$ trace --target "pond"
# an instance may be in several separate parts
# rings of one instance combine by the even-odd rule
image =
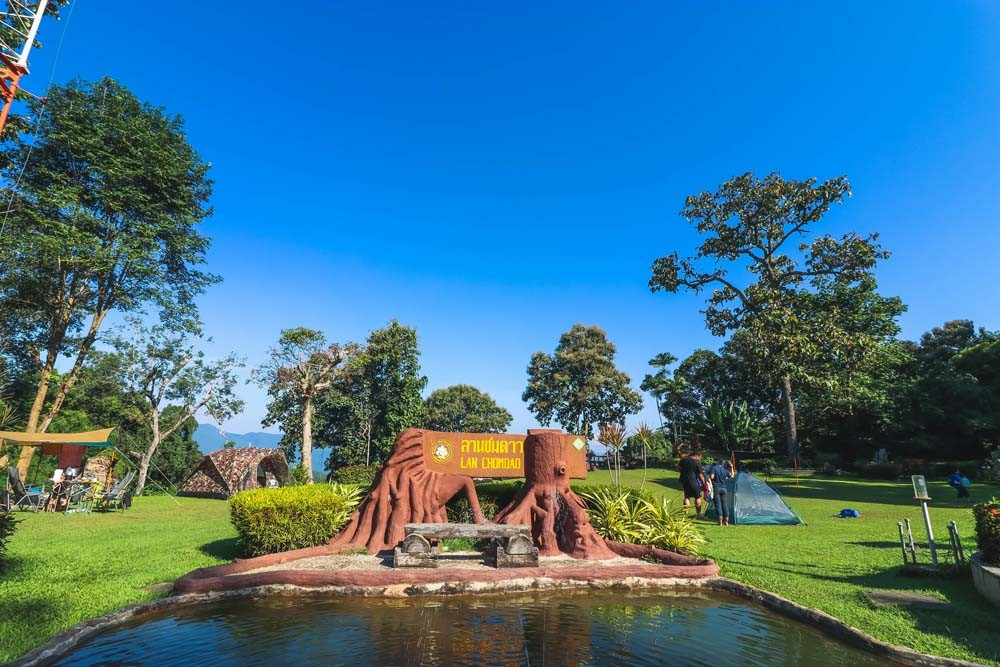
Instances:
[[[872,665],[885,664],[874,656],[830,639],[817,630],[722,593],[691,592],[561,592],[497,596],[370,599],[351,597],[281,596],[223,601],[150,614],[94,638],[56,665],[146,665],[191,667],[200,664],[274,665],[278,664],[383,665],[675,665]]]

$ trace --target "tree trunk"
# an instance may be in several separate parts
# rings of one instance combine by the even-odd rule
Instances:
[[[25,431],[30,434],[36,432],[48,390],[48,384],[51,377],[52,368],[48,361],[42,369],[34,400],[30,409]],[[30,465],[37,448],[33,446],[22,446],[19,456],[17,466],[22,480],[26,480]]]
[[[143,454],[141,458],[138,472],[138,476],[134,495],[137,496],[141,495],[145,485],[151,460],[159,444],[161,439],[159,419],[159,412],[155,405],[152,411],[150,423],[152,434],[152,439],[150,445]]]
[[[796,416],[791,381],[787,375],[782,378],[781,397],[785,420],[786,442],[789,459],[792,460],[796,455],[798,445],[797,436]]]
[[[396,546],[404,539],[404,528],[407,523],[447,523],[446,503],[461,490],[465,490],[476,523],[485,523],[472,479],[464,476],[439,473],[428,470],[424,461],[423,444],[423,432],[419,429],[406,429],[398,435],[391,456],[379,469],[369,493],[352,516],[346,528],[332,540],[331,544],[366,548],[371,555]]]
[[[551,556],[565,553],[575,558],[607,559],[615,556],[589,522],[584,503],[571,489],[564,455],[562,432],[557,430],[529,430],[524,444],[526,484],[511,503],[496,516],[496,522],[506,524],[527,524],[531,526],[532,536],[541,556]]]
[[[310,485],[314,484],[312,472],[312,414],[313,410],[312,397],[307,397],[304,406],[302,433],[302,442],[301,451],[302,465],[306,474],[306,484]]]

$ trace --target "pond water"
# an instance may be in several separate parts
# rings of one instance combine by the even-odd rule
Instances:
[[[562,592],[495,596],[418,598],[382,600],[351,597],[277,596],[196,605],[148,615],[94,638],[56,665],[147,665],[192,667],[196,665],[654,665],[884,665],[874,656],[831,640],[813,628],[723,594],[696,592]]]

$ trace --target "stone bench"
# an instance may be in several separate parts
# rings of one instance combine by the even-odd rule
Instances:
[[[490,539],[496,543],[496,564],[497,568],[508,567],[532,567],[538,565],[538,549],[533,545],[529,525],[446,523],[409,523],[404,526],[405,539],[394,550],[393,567],[439,567],[439,540],[447,538],[465,538]]]

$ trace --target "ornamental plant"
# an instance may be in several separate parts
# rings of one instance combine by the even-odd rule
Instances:
[[[615,489],[612,485],[582,489],[578,493],[586,501],[591,524],[601,536],[614,541],[654,546],[686,555],[696,555],[705,540],[683,509],[662,498],[656,499],[650,492],[632,488]]]
[[[1000,499],[993,497],[988,501],[976,504],[973,508],[977,542],[983,560],[992,565],[1000,565]]]
[[[363,490],[355,485],[324,484],[312,486],[296,486],[273,489],[252,489],[237,493],[230,500],[231,521],[239,533],[239,541],[245,555],[256,556],[324,544],[345,525],[362,498]]]
[[[19,521],[14,516],[12,512],[0,511],[0,565],[2,565],[9,539],[13,535],[16,525]]]

